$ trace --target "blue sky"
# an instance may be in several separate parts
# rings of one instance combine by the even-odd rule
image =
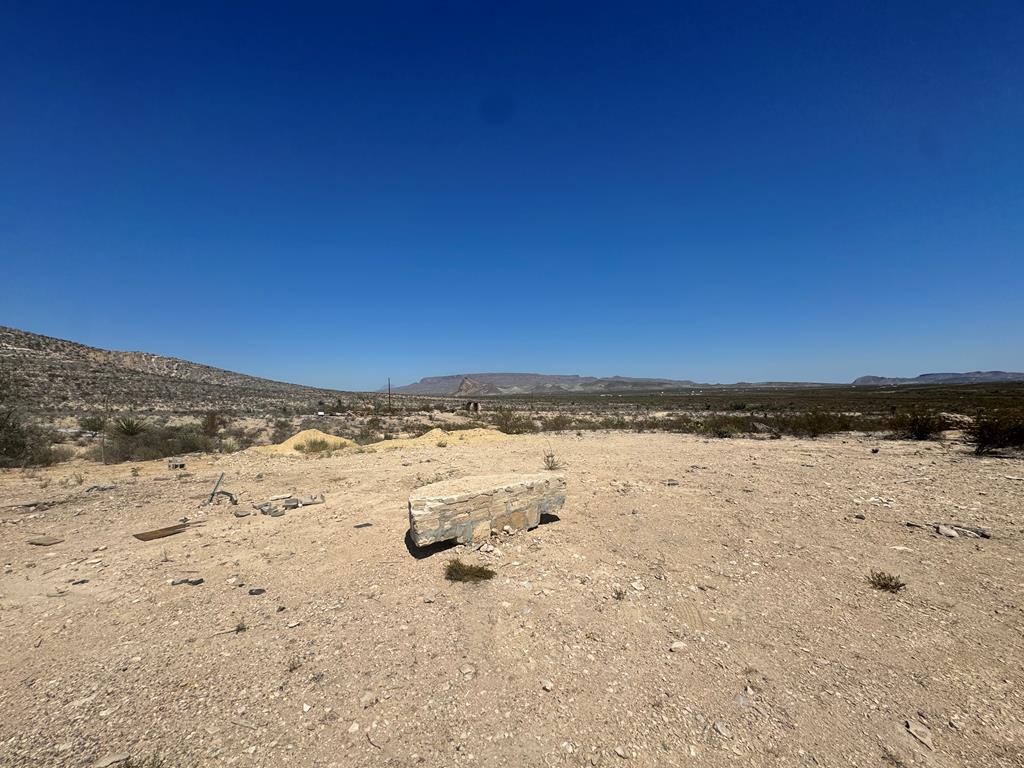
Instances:
[[[937,370],[1024,369],[1024,5],[1011,0],[976,3],[786,3],[146,3],[4,3],[0,10],[0,323],[109,348],[152,351],[273,378],[334,387],[371,389],[437,374],[501,370],[690,378],[705,381],[785,379],[847,381],[861,374],[910,375]]]

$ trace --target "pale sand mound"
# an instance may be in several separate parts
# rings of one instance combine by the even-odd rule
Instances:
[[[326,433],[317,429],[308,429],[299,432],[286,440],[276,445],[259,446],[253,449],[264,453],[287,454],[296,452],[296,446],[317,439],[324,440],[331,444],[333,448],[340,449],[352,447],[357,444],[353,441]]]
[[[467,443],[490,442],[507,439],[509,436],[495,429],[477,428],[447,432],[439,428],[435,428],[416,438],[402,438],[382,441],[363,446],[364,451],[392,450],[406,447],[429,446],[444,442],[449,445],[455,445]]]

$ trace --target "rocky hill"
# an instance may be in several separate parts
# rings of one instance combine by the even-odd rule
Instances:
[[[130,409],[144,411],[194,411],[208,409],[248,412],[265,412],[284,407],[311,407],[320,401],[332,402],[346,393],[285,383],[246,375],[174,358],[141,352],[123,352],[102,349],[7,327],[0,326],[0,371],[13,377],[23,399],[35,410],[77,412],[106,408],[117,410]]]
[[[858,378],[853,382],[853,386],[878,386],[940,384],[952,385],[963,384],[975,384],[1024,381],[1024,372],[984,371],[975,371],[960,373],[930,373],[911,378],[904,378],[873,376],[863,376]]]

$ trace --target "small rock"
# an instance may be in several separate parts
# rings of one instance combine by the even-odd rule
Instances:
[[[248,590],[248,594],[254,596],[258,596],[263,594],[267,591],[263,588],[253,588]]]
[[[932,741],[930,729],[923,725],[915,721],[909,720],[905,720],[904,725],[908,732],[918,741],[930,750],[934,749]]]
[[[616,746],[614,749],[615,754],[620,758],[624,759],[628,759],[628,754],[625,749],[621,746]]]
[[[348,733],[353,734],[357,733],[360,727],[358,721],[353,721],[351,725],[350,725],[348,729]]]
[[[542,689],[549,692],[553,690],[554,684],[550,679],[543,679],[541,684]]]
[[[730,739],[732,736],[731,732],[727,725],[724,721],[719,720],[715,722],[713,727],[716,733],[723,738]]]
[[[866,520],[866,516],[862,513],[858,513],[854,515],[854,518],[858,520]]]
[[[956,538],[960,535],[953,529],[947,526],[943,525],[938,525],[935,530],[941,535],[948,538]]]
[[[367,709],[377,702],[377,697],[371,692],[367,691],[360,697],[359,702],[361,709]]]
[[[638,580],[634,580],[631,585],[635,591],[645,591],[645,586],[642,581]]]
[[[685,642],[679,641],[674,641],[670,647],[670,652],[679,652],[685,650],[687,646]]]
[[[307,703],[303,703],[303,711],[304,713],[309,712],[312,707],[312,706]]]
[[[93,763],[93,768],[109,768],[126,762],[130,759],[130,755],[127,753],[118,753],[114,754],[109,754],[99,759]]]

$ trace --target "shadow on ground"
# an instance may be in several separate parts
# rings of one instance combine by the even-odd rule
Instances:
[[[407,549],[410,555],[417,559],[425,559],[435,554],[449,550],[458,545],[455,540],[440,542],[420,547],[413,542],[411,534],[411,529],[407,529],[404,540]],[[559,516],[551,513],[543,513],[540,518],[540,525],[545,525],[561,521]]]

